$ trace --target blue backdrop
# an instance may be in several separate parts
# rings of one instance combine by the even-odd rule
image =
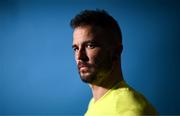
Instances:
[[[122,64],[124,76],[126,81],[137,90],[144,94],[152,103],[161,114],[180,114],[180,96],[179,92],[180,62],[180,55],[179,51],[180,47],[179,29],[180,25],[180,3],[176,0],[109,0],[58,0],[1,0],[0,3],[0,114],[43,114],[82,115],[86,110],[89,100],[92,97],[90,88],[80,80],[73,57],[73,52],[71,47],[72,41],[72,31],[69,25],[70,19],[81,10],[86,9],[105,9],[118,21],[122,29],[124,49],[122,56]]]

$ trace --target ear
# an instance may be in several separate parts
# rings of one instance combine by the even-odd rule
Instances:
[[[118,59],[122,56],[121,55],[123,48],[122,43],[121,45],[117,45],[114,51],[113,58],[113,60],[120,60]]]

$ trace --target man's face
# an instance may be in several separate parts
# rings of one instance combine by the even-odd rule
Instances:
[[[105,79],[111,70],[112,68],[113,56],[113,52],[112,45],[108,42],[110,38],[107,37],[105,31],[101,30],[103,29],[98,27],[85,26],[81,26],[76,28],[75,29],[73,35],[73,46],[75,58],[80,76],[82,81],[89,83],[99,83]]]

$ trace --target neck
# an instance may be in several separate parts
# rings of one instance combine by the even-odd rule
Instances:
[[[90,84],[90,86],[92,90],[93,97],[95,101],[99,100],[109,89],[96,85],[94,85]]]
[[[119,65],[115,64],[115,65],[112,70],[110,74],[101,82],[97,84],[98,83],[94,83],[90,84],[90,86],[92,90],[93,97],[95,101],[99,100],[105,93],[115,85],[121,81],[123,80],[123,78],[121,68]]]

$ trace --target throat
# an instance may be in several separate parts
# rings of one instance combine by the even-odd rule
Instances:
[[[121,71],[121,67],[119,67],[118,63],[115,62],[115,66],[114,64],[112,68],[110,71],[111,72],[105,73],[99,73],[99,75],[95,78],[98,80],[94,80],[91,84],[90,82],[90,86],[92,90],[93,97],[95,101],[95,102],[105,95],[110,89],[123,80],[122,72]]]
[[[109,91],[109,89],[101,87],[101,86],[94,85],[90,85],[90,86],[92,90],[93,97],[96,103],[96,101],[97,101]]]

